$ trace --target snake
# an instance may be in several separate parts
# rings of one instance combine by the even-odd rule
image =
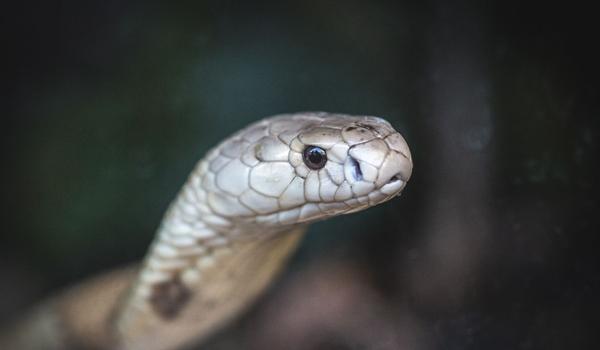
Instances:
[[[233,320],[256,300],[283,268],[311,223],[344,214],[354,213],[387,201],[401,194],[411,176],[413,164],[407,141],[387,121],[379,117],[319,112],[303,112],[272,116],[253,123],[229,137],[210,150],[196,165],[166,212],[142,263],[101,274],[72,287],[43,303],[11,331],[6,348],[17,349],[145,349],[154,350],[175,349],[200,343]]]

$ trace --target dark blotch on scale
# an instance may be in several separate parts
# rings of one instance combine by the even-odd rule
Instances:
[[[368,124],[361,123],[357,123],[356,125],[361,128],[366,129],[372,131],[377,131],[376,128]]]
[[[184,306],[189,300],[191,296],[190,290],[183,284],[178,275],[176,275],[170,280],[157,284],[153,289],[150,299],[150,303],[157,314],[164,319],[172,319],[176,317]]]

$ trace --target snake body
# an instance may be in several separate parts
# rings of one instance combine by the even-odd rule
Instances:
[[[68,345],[90,348],[144,349],[173,349],[202,340],[237,315],[259,295],[282,267],[311,222],[358,211],[386,201],[401,193],[412,172],[412,159],[406,141],[386,120],[377,117],[355,116],[317,112],[306,112],[275,116],[253,123],[216,146],[196,166],[166,213],[142,266],[115,271],[88,281],[49,302],[15,334],[35,334],[40,341],[27,343],[46,348],[53,344],[60,348]]]

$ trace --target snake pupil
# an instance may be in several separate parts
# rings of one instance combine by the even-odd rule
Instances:
[[[304,150],[303,157],[304,161],[307,166],[311,169],[316,170],[323,168],[327,160],[327,156],[325,150],[319,147],[315,146],[309,146]]]

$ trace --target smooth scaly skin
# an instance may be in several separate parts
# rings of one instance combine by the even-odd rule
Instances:
[[[90,281],[43,308],[36,325],[39,334],[64,333],[56,338],[42,343],[48,347],[52,342],[99,348],[144,349],[170,349],[201,340],[240,312],[255,299],[282,267],[304,232],[307,224],[333,216],[358,211],[393,198],[401,192],[412,173],[412,161],[408,147],[402,136],[381,118],[322,113],[300,113],[271,117],[255,123],[235,134],[214,148],[196,167],[165,215],[153,244],[139,272],[133,269],[125,270]],[[302,153],[307,146],[317,146],[326,150],[328,160],[321,170],[312,170],[305,165]],[[62,327],[69,331],[55,331]]]

